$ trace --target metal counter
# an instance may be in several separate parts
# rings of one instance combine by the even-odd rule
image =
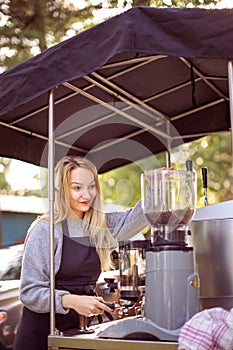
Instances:
[[[102,350],[142,350],[143,348],[147,350],[178,350],[178,344],[171,342],[166,342],[134,340],[103,339],[97,338],[95,336],[87,335],[79,335],[70,337],[60,336],[53,336],[48,336],[48,344],[50,350],[55,350],[82,349],[86,349],[93,350],[97,349]]]
[[[221,307],[228,310],[232,309],[233,301],[233,276],[232,272],[233,260],[232,250],[233,244],[233,200],[198,208],[190,225],[191,234],[188,238],[188,242],[194,248],[196,267],[196,271],[199,275],[200,281],[199,299],[200,303],[200,311],[208,308]]]

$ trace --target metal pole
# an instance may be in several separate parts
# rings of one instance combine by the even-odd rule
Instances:
[[[228,64],[228,72],[229,90],[229,95],[230,111],[231,129],[231,138],[232,156],[232,162],[233,160],[233,70],[232,61],[229,61]]]
[[[167,142],[166,159],[166,166],[168,169],[171,165],[171,137],[169,138],[167,138],[166,142]],[[171,136],[170,135],[171,131],[170,125],[170,123],[168,120],[166,123],[166,129],[167,135]]]
[[[55,334],[55,301],[54,294],[55,284],[54,261],[54,155],[55,151],[54,140],[54,90],[52,89],[49,95],[49,118],[48,125],[49,129],[48,152],[48,178],[49,200],[49,223],[50,245],[50,334],[53,335]]]

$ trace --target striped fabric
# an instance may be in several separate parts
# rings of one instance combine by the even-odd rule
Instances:
[[[202,311],[198,313],[185,324],[182,329],[180,333],[178,342],[179,344],[178,350],[233,350],[233,308],[229,311],[222,309],[224,308],[216,307],[218,308],[207,309]]]

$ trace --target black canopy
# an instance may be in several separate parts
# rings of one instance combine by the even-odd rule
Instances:
[[[48,113],[49,91],[54,88],[55,110],[56,160],[64,155],[74,153],[89,157],[95,161],[100,172],[105,171],[167,149],[179,144],[208,134],[230,130],[229,94],[228,89],[228,61],[233,59],[233,10],[178,9],[138,7],[112,18],[49,49],[0,75],[0,155],[43,165],[47,151],[48,131]]]

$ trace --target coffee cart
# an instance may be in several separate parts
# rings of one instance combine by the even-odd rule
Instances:
[[[0,119],[1,155],[19,159],[43,166],[48,166],[49,174],[50,248],[50,263],[51,317],[48,343],[50,350],[65,349],[141,349],[146,343],[146,349],[177,349],[177,342],[168,342],[119,339],[101,339],[91,335],[75,335],[71,337],[56,334],[54,296],[54,222],[53,218],[54,202],[54,182],[53,171],[55,162],[65,155],[76,153],[87,157],[95,163],[100,173],[146,157],[154,155],[154,166],[159,167],[155,154],[166,150],[168,156],[166,165],[170,166],[170,156],[173,147],[216,132],[230,132],[233,119],[232,103],[233,99],[232,91],[233,79],[232,63],[233,57],[233,31],[232,10],[176,9],[172,8],[162,9],[158,8],[138,7],[130,10],[57,45],[0,75]]]

